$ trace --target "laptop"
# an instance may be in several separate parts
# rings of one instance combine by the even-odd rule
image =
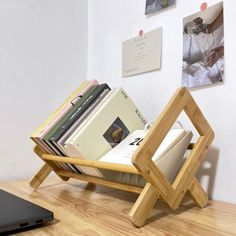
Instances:
[[[53,220],[53,212],[50,211],[37,205],[25,200],[18,197],[5,191],[0,189],[0,234],[8,232],[14,230],[21,230],[30,228],[34,226],[41,225],[50,221]]]

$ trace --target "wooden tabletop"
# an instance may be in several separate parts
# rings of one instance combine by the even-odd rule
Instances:
[[[171,210],[161,202],[157,202],[156,206],[144,227],[140,228],[135,227],[129,219],[128,214],[138,195],[91,184],[72,179],[65,183],[55,176],[45,181],[36,192],[29,186],[27,181],[0,182],[0,188],[44,207],[54,212],[55,220],[48,225],[21,233],[18,235],[64,235],[70,236],[75,235],[93,236],[102,235],[114,236],[119,235],[125,236],[132,235],[182,235],[180,236],[189,235],[203,236],[218,235],[236,235],[236,205],[211,200],[206,208],[200,209],[187,199],[178,210],[174,211]]]

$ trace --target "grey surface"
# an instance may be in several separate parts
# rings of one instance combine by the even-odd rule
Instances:
[[[30,227],[37,225],[40,225],[50,221],[51,220],[53,220],[53,214],[52,212],[48,210],[16,196],[4,191],[0,189],[0,233],[5,232],[11,230],[22,229]]]

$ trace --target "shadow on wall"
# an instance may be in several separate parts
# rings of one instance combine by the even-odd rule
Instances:
[[[202,185],[208,194],[209,198],[213,198],[212,197],[214,190],[215,180],[218,162],[219,156],[219,149],[218,149],[214,147],[210,147],[206,155],[205,160],[199,170],[196,177]]]

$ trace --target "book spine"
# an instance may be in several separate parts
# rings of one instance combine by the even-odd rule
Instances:
[[[64,154],[59,150],[57,150],[59,149],[50,143],[51,142],[46,141],[47,144],[50,149],[53,150],[51,154],[52,154],[56,155],[55,154],[59,156],[64,156]],[[65,169],[71,172],[77,172],[77,171],[72,165],[64,163],[59,163],[60,166],[65,168],[62,169]]]
[[[57,143],[64,151],[64,147],[63,146],[68,138],[72,135],[74,131],[80,128],[80,126],[86,118],[98,105],[104,98],[108,94],[110,90],[109,89],[105,89],[101,94],[89,107],[82,115],[70,128],[67,132],[63,134],[63,135],[57,142]]]
[[[72,143],[76,140],[74,138],[76,137],[78,132],[82,129],[83,129],[83,128],[90,119],[95,115],[97,111],[101,109],[101,107],[108,103],[110,99],[111,99],[118,89],[119,88],[114,88],[116,89],[112,89],[107,95],[95,108],[87,117],[83,122],[80,127],[80,129],[76,130],[73,134],[66,142],[67,143]]]
[[[83,81],[80,85],[65,101],[52,113],[50,115],[31,135],[31,137],[35,137],[39,136],[42,131],[47,127],[50,122],[54,120],[57,115],[64,109],[65,109],[66,106],[70,105],[70,102],[77,96],[78,92],[86,86],[89,82],[90,81]]]
[[[35,143],[46,153],[51,154],[55,154],[55,152],[46,144],[41,140],[36,139],[32,138]],[[60,168],[65,169],[63,170],[68,170],[68,169],[65,165],[65,164],[57,162],[54,163]]]
[[[77,110],[80,106],[91,94],[96,88],[98,86],[92,86],[89,90],[80,100],[75,106],[73,106],[71,110],[62,117],[63,118],[59,120],[51,130],[50,128],[50,130],[43,138],[43,140],[49,140],[49,139],[69,117]]]
[[[82,95],[83,95],[93,86],[98,84],[96,80],[91,80],[93,81],[84,81],[86,82],[84,86],[80,89],[81,86],[77,88],[78,89],[74,91],[71,96],[67,98],[65,102],[53,113],[49,116],[49,118],[45,121],[43,125],[39,126],[42,128],[37,132],[35,132],[30,136],[32,137],[41,138],[41,139],[48,133],[50,129],[54,127],[57,123],[69,110],[73,108],[74,104],[78,102]]]
[[[63,122],[63,123],[49,139],[49,141],[58,141],[67,130],[72,126],[74,122],[80,118],[81,116],[89,107],[99,96],[105,89],[110,89],[108,85],[106,84],[101,84],[103,85],[99,85],[94,91],[81,105],[78,109],[75,110],[73,114],[71,114],[69,118]]]
[[[49,144],[43,140],[44,136],[48,134],[51,129],[55,126],[60,119],[62,119],[66,112],[68,112],[81,98],[91,87],[98,84],[99,83],[95,80],[91,80],[93,81],[84,81],[66,100],[54,113],[50,115],[48,119],[44,122],[44,128],[42,124],[33,134],[32,134],[30,138],[42,148],[47,151],[47,152],[52,154],[56,154],[55,150],[53,151],[51,146],[49,146]],[[60,166],[64,165],[61,162]],[[55,117],[54,118],[54,119],[51,118]],[[41,130],[38,129],[41,128]]]
[[[80,166],[80,168],[81,172],[87,175],[98,177],[103,177],[102,173],[101,172],[100,173],[98,169],[90,167],[82,166]],[[66,149],[70,152],[71,155],[69,156],[73,157],[77,157],[81,159],[84,159],[83,156],[80,155],[80,152],[71,145],[66,145]]]

